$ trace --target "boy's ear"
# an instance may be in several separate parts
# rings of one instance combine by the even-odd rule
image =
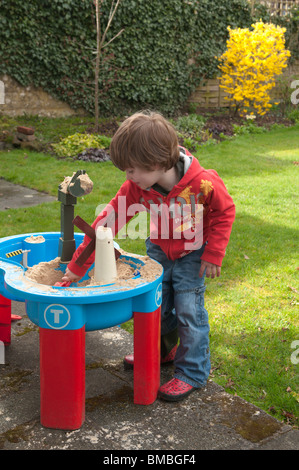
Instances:
[[[163,168],[158,162],[153,168],[153,171],[160,170],[164,169]],[[164,170],[166,171],[165,168]]]

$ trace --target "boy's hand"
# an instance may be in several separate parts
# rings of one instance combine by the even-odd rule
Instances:
[[[216,278],[215,277],[215,276],[219,277],[221,273],[221,267],[217,265],[202,260],[201,263],[201,267],[199,273],[199,277],[202,277],[204,273],[204,272],[206,268],[206,277]]]
[[[76,282],[80,280],[81,278],[82,277],[78,276],[72,272],[67,268],[63,277],[62,276],[62,281],[65,282]]]

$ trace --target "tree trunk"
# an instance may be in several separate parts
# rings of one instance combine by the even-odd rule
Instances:
[[[98,132],[99,130],[99,80],[100,66],[101,44],[101,36],[100,17],[100,13],[99,0],[95,0],[96,12],[96,20],[97,42],[96,56],[95,77],[95,131]]]

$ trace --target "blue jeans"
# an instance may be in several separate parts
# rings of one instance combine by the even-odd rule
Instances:
[[[210,329],[208,319],[208,313],[204,306],[204,294],[205,290],[204,277],[200,278],[199,273],[204,246],[200,249],[173,261],[168,259],[159,246],[146,239],[147,254],[161,264],[164,269],[161,312],[161,336],[168,334],[178,328],[179,343],[174,362],[174,377],[179,379],[197,388],[204,386],[207,381],[210,371],[209,333]]]

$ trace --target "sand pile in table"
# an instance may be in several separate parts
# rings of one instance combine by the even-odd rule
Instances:
[[[45,239],[42,235],[38,235],[36,236],[32,235],[26,238],[25,239],[26,242],[31,243],[37,243],[35,244],[41,243],[45,241]]]
[[[117,273],[116,285],[132,287],[141,283],[147,282],[151,282],[162,274],[162,269],[160,265],[147,256],[143,257],[138,257],[138,255],[132,255],[134,258],[141,259],[144,264],[143,266],[142,263],[138,264],[137,268],[140,274],[140,277],[133,279],[136,274],[136,265],[131,265],[127,260],[120,258],[116,261]],[[25,276],[30,280],[42,285],[53,286],[57,282],[61,282],[64,273],[59,269],[60,265],[60,258],[58,257],[53,260],[48,262],[42,262],[32,267],[29,267],[25,273]],[[100,285],[100,283],[93,278],[93,269],[88,274],[91,279],[83,281],[78,285],[78,288]]]
[[[38,264],[28,268],[26,272],[25,271],[25,276],[29,279],[40,284],[52,286],[57,282],[60,282],[64,272],[57,270],[60,265],[60,258],[57,258],[49,262],[42,262]]]

